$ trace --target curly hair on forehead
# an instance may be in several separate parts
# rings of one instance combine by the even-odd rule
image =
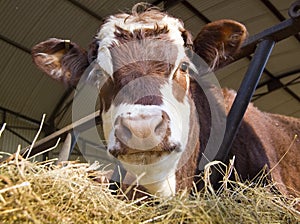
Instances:
[[[149,3],[143,2],[142,2],[134,5],[132,9],[130,14],[128,13],[124,21],[124,22],[128,22],[126,21],[130,20],[130,22],[142,22],[146,23],[158,21],[162,20],[165,16],[171,17],[174,18],[174,17],[170,15],[166,12],[163,12],[160,8]],[[183,26],[183,22],[179,19],[175,18],[180,22]],[[121,16],[122,16],[122,14],[118,14]]]
[[[163,12],[162,12],[161,8],[160,8],[149,3],[143,2],[141,2],[136,4],[132,7],[131,12],[132,16],[138,17],[142,15],[146,15],[150,13],[157,13],[161,15],[165,15],[167,13]]]

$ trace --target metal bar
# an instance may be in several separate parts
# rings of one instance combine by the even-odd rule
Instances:
[[[65,161],[68,161],[71,149],[72,141],[72,134],[70,133],[68,133],[64,143],[61,150],[60,151],[58,158],[58,161],[57,159],[56,164],[58,164]]]
[[[74,130],[71,134],[72,139],[71,144],[69,157],[73,151],[75,146],[77,142],[78,136],[79,138],[79,133],[75,133]]]
[[[299,24],[300,24],[299,20],[290,19],[285,21],[258,34],[248,39],[244,44],[242,48],[241,53],[239,56],[241,58],[253,53],[256,46],[262,39],[269,38],[274,39],[274,41],[264,40],[255,51],[258,52],[258,50],[263,48],[268,43],[272,42],[273,46],[275,41],[279,41],[286,38],[289,36],[299,32],[300,28]],[[39,152],[54,144],[59,136],[63,139],[66,138],[67,133],[71,131],[76,125],[76,127],[80,126],[84,131],[92,126],[90,121],[94,119],[99,119],[99,113],[95,113],[84,118],[79,121],[72,124],[62,129],[43,139],[36,143],[32,151],[32,154]],[[259,53],[256,53],[255,52],[255,56],[252,60],[245,78],[243,79],[246,80],[247,75],[248,77],[251,70],[255,76],[259,75],[258,79],[256,76],[256,83],[254,85],[254,90],[257,84],[257,83],[262,71],[260,71],[260,74],[258,72],[254,72],[254,67],[251,66],[251,64],[258,66],[262,66],[262,69],[265,65],[265,59],[263,66],[261,65],[261,59],[258,60],[256,55]],[[250,77],[248,81],[252,81],[255,80],[254,77]],[[242,110],[238,110],[234,113],[242,113]],[[247,84],[247,92],[251,92]],[[239,103],[245,104],[244,99]],[[234,124],[240,123],[238,122],[230,121]],[[263,50],[260,50],[260,54],[264,54],[261,51]],[[236,119],[232,114],[233,120]],[[184,5],[190,5],[188,2]],[[246,104],[246,108],[249,102],[249,100]],[[119,174],[123,172],[118,171]],[[235,133],[237,131],[233,129]],[[194,9],[199,11],[192,6]],[[236,60],[240,58],[235,58]],[[254,94],[252,92],[250,95]],[[208,20],[207,18],[204,20]],[[237,106],[240,107],[241,105]],[[234,133],[233,138],[235,134]]]
[[[287,88],[284,88],[285,85],[281,82],[279,78],[274,75],[266,68],[265,67],[264,72],[265,74],[270,77],[272,81],[277,83],[280,87],[290,95],[300,102],[300,98],[291,90]],[[247,56],[247,57],[250,61],[252,58],[251,56]]]
[[[300,18],[298,19],[289,19],[282,22],[263,31],[255,35],[248,38],[244,43],[241,48],[240,52],[236,55],[234,57],[233,61],[228,61],[227,65],[228,64],[245,57],[253,53],[257,45],[262,39],[266,39],[268,38],[272,39],[276,42],[278,42],[292,35],[294,35],[300,32]]]
[[[2,122],[2,124],[6,123],[6,111],[3,111]]]
[[[240,59],[246,57],[250,60],[252,59],[249,55],[253,53],[258,43],[263,39],[269,39],[275,40],[273,41],[278,42],[292,35],[294,35],[300,32],[300,16],[296,17],[298,18],[294,18],[286,20],[255,35],[247,39],[242,46],[240,52],[236,55],[234,57],[231,61],[229,60],[221,66],[223,67],[235,61]],[[300,102],[300,97],[291,90],[287,88],[283,88],[286,92]],[[266,69],[264,71],[270,78],[274,80],[274,79],[281,83],[282,86],[284,86],[279,80],[278,78],[274,76],[271,72]]]
[[[251,99],[254,92],[268,60],[272,50],[275,44],[275,41],[270,39],[266,39],[258,44],[257,48],[239,89],[236,97],[231,108],[227,117],[226,129],[224,138],[221,146],[214,160],[219,160],[224,162],[228,160],[228,155],[242,120],[245,112]],[[220,178],[221,174],[214,168],[211,177],[211,182],[216,186]]]
[[[16,126],[8,125],[10,126],[6,126],[12,129],[16,129],[27,130],[37,131],[38,129],[38,127],[35,128],[33,127],[17,126]]]
[[[279,20],[280,21],[284,21],[286,19],[276,7],[268,0],[261,0],[262,3],[276,16]],[[294,36],[300,43],[300,38],[299,34],[295,34]]]

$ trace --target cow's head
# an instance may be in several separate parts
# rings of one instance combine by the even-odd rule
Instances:
[[[121,161],[127,170],[138,176],[145,174],[140,180],[140,184],[144,185],[152,193],[167,195],[175,191],[175,172],[183,153],[188,149],[193,150],[198,144],[199,125],[193,97],[190,91],[191,74],[197,74],[197,69],[191,60],[189,52],[194,48],[190,33],[185,30],[183,24],[180,20],[154,9],[146,9],[139,12],[135,8],[131,14],[119,14],[109,17],[104,23],[95,37],[88,53],[81,49],[74,43],[57,39],[50,39],[35,46],[32,52],[35,63],[48,74],[56,79],[62,80],[75,86],[85,69],[91,64],[92,68],[88,75],[87,80],[94,80],[100,91],[101,113],[104,135],[109,153]],[[204,27],[194,42],[196,51],[208,64],[212,68],[218,67],[219,62],[231,56],[239,47],[246,34],[245,26],[230,20],[222,20]],[[105,75],[105,81],[96,79]]]

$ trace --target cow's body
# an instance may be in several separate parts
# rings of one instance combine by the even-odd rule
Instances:
[[[135,11],[131,14],[119,14],[108,18],[96,36],[88,54],[73,43],[66,43],[62,40],[52,39],[41,43],[33,48],[33,57],[36,64],[55,79],[63,80],[72,85],[76,84],[86,68],[95,60],[92,70],[88,76],[88,80],[94,80],[95,76],[108,76],[105,83],[95,83],[100,87],[101,114],[104,134],[109,154],[120,160],[128,171],[138,178],[139,184],[143,185],[150,193],[162,196],[169,196],[180,190],[190,188],[199,171],[199,159],[204,151],[211,133],[212,120],[210,103],[207,99],[207,95],[212,95],[221,114],[226,115],[233,101],[236,92],[224,89],[222,97],[213,85],[203,89],[195,76],[195,64],[191,61],[187,50],[191,50],[193,43],[189,34],[184,28],[182,22],[155,9],[140,12]],[[300,191],[300,181],[298,177],[300,172],[299,139],[294,137],[300,134],[300,123],[299,119],[264,113],[250,104],[230,153],[235,156],[235,167],[243,179],[252,179],[266,164],[269,168],[274,181],[280,184],[282,192],[287,193],[286,186]],[[205,26],[194,41],[194,49],[206,62],[213,69],[237,52],[247,33],[244,26],[232,20],[222,20]],[[225,101],[225,106],[220,102]]]
[[[299,138],[300,128],[300,122],[298,118],[290,117],[263,112],[259,110],[251,104],[249,104],[240,128],[233,145],[230,154],[236,156],[235,166],[243,180],[249,179],[252,180],[264,166],[267,166],[267,171],[271,173],[271,177],[283,193],[293,192],[293,189],[299,192],[300,190],[300,180],[299,176],[300,168],[300,156],[298,155],[300,148],[300,142]],[[236,93],[232,91],[225,91],[225,98],[227,109],[228,110],[233,101]],[[290,192],[287,187],[291,190]]]

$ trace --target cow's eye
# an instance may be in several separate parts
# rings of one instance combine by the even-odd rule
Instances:
[[[180,66],[180,70],[183,72],[187,72],[189,67],[189,63],[187,62],[182,62]]]

